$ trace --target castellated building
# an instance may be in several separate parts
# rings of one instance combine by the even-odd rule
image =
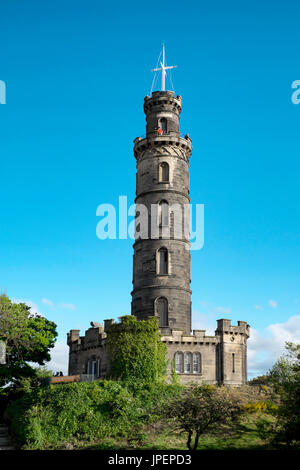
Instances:
[[[214,336],[207,336],[204,330],[192,330],[191,289],[191,262],[189,232],[189,220],[184,209],[190,203],[189,190],[189,161],[192,151],[192,142],[188,135],[181,136],[179,122],[183,99],[170,91],[157,91],[144,98],[144,110],[146,117],[146,136],[134,139],[134,155],[136,159],[136,227],[133,262],[132,314],[139,320],[143,320],[150,316],[158,316],[162,340],[167,346],[167,355],[170,375],[172,363],[182,383],[194,382],[214,384],[241,385],[247,382],[247,343],[250,327],[245,321],[239,321],[235,327],[228,318],[218,320]],[[81,374],[96,379],[110,377],[110,366],[106,351],[106,339],[112,320],[105,320],[104,325],[92,322],[90,327],[82,337],[79,330],[71,330],[68,334],[69,356],[69,375]],[[147,219],[141,217],[143,208],[147,208]]]

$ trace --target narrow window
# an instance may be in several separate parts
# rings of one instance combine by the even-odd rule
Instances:
[[[164,135],[165,134],[167,133],[167,122],[166,118],[162,118],[161,120],[160,118],[160,127],[162,130]]]
[[[168,251],[166,248],[162,248],[158,250],[157,255],[157,267],[158,265],[157,273],[160,274],[168,274]]]
[[[200,353],[197,352],[193,354],[193,372],[196,373],[200,373],[201,371],[201,358]]]
[[[100,377],[100,370],[101,372],[100,365],[101,361],[99,358],[97,361],[97,377]]]
[[[192,371],[192,354],[190,352],[186,352],[188,353],[185,353],[185,372],[187,373],[191,373]]]
[[[183,373],[183,353],[181,352],[176,352],[175,355],[175,371],[178,373]]]
[[[164,162],[161,162],[159,166],[159,182],[169,182],[169,167],[168,163]]]
[[[159,327],[164,327],[168,326],[168,304],[167,299],[163,298],[158,298],[156,301],[156,308],[157,314],[159,318]]]
[[[235,370],[235,355],[236,354],[232,353],[232,371],[234,374]]]
[[[158,213],[159,223],[160,226],[168,226],[169,224],[169,206],[167,202],[168,201],[160,201],[158,209]]]

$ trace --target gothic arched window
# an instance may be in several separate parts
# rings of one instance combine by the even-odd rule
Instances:
[[[168,302],[166,298],[161,297],[161,298],[156,299],[156,312],[159,318],[159,327],[167,327],[168,325]]]
[[[174,359],[175,365],[175,371],[178,373],[183,373],[184,371],[183,353],[181,352],[176,352],[175,355]]]
[[[159,166],[159,182],[169,182],[169,167],[168,163],[164,162],[161,162]]]
[[[184,356],[185,362],[184,360],[185,364],[184,371],[187,373],[191,373],[192,371],[192,353],[188,352],[186,352]]]
[[[158,210],[158,214],[159,226],[168,226],[169,224],[169,206],[167,201],[164,200],[159,202]]]
[[[165,248],[160,248],[157,252],[157,274],[168,274],[168,250]]]
[[[167,133],[167,119],[165,118],[161,118],[160,121],[160,127],[162,130],[164,135],[165,134]]]
[[[197,353],[193,353],[193,372],[196,373],[201,373],[201,356],[199,352],[195,352]]]

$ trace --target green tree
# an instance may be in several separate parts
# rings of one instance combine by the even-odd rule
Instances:
[[[276,392],[280,397],[280,403],[278,409],[276,426],[273,430],[275,443],[284,443],[288,445],[299,445],[300,441],[300,344],[295,344],[290,342],[286,342],[286,347],[287,353],[279,358],[269,373],[270,378],[274,386]]]
[[[243,410],[243,406],[236,400],[236,396],[231,394],[230,389],[223,387],[215,387],[211,385],[190,385],[182,390],[181,397],[171,401],[162,411],[166,418],[173,420],[175,427],[184,433],[187,433],[187,446],[189,450],[196,450],[198,445],[199,437],[214,425],[218,423],[223,423],[229,420],[234,420]],[[191,443],[194,438],[194,444]]]
[[[27,363],[32,362],[43,365],[50,360],[50,350],[54,345],[57,334],[55,324],[44,317],[30,312],[30,307],[23,303],[14,303],[5,295],[0,295],[0,339],[6,343],[6,364],[0,366],[0,387],[8,384],[15,385],[22,378],[36,376],[36,370]]]
[[[154,383],[160,381],[166,373],[166,345],[162,343],[159,331],[158,320],[156,317],[151,317],[146,320],[138,320],[133,316],[128,315],[121,318],[121,322],[110,326],[107,335],[108,353],[111,359],[111,373],[113,378],[121,379],[122,381],[133,384],[141,383],[148,384]]]

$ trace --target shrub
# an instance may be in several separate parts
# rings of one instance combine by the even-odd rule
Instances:
[[[60,443],[74,439],[80,439],[89,441],[119,434],[126,434],[133,425],[137,425],[141,410],[137,405],[137,401],[124,385],[118,382],[108,381],[99,381],[91,383],[84,383],[62,384],[41,389],[29,394],[18,400],[8,408],[7,413],[11,418],[13,427],[20,442],[33,449],[43,449],[56,447]]]
[[[146,320],[138,320],[133,316],[128,315],[121,318],[121,322],[116,324],[112,324],[107,332],[107,340],[108,350],[111,360],[111,367],[112,377],[116,379],[120,379],[135,388],[140,386],[140,384],[147,384],[156,383],[162,380],[166,373],[166,345],[162,343],[158,325],[158,319],[155,317],[151,317]]]
[[[143,426],[160,418],[157,409],[158,405],[164,407],[168,401],[178,395],[180,387],[161,383],[141,385],[135,389],[134,393],[121,381],[108,381],[83,382],[77,383],[53,385],[44,388],[36,389],[20,398],[8,407],[7,413],[11,420],[12,426],[17,437],[23,448],[34,449],[51,449],[59,447],[65,447],[66,443],[87,442],[93,442],[108,438],[121,437],[139,440],[142,433]]]
[[[260,402],[251,403],[247,403],[249,404],[245,405],[245,410],[248,412],[253,413],[257,412],[259,413],[263,412],[270,413],[272,414],[278,410],[278,406],[274,403],[270,401],[258,401]]]
[[[173,420],[175,427],[182,432],[187,434],[187,446],[189,450],[196,450],[198,445],[199,437],[212,427],[217,424],[235,420],[239,414],[243,413],[243,408],[228,388],[222,387],[216,387],[212,385],[192,385],[182,389],[180,397],[173,400],[165,407],[165,416]],[[194,444],[191,443],[194,435]]]

